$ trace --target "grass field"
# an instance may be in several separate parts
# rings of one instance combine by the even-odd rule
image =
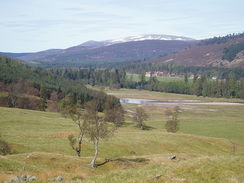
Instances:
[[[211,182],[244,182],[244,145],[244,136],[243,132],[244,126],[244,106],[200,105],[181,105],[180,122],[180,131],[174,134],[165,132],[164,126],[166,119],[164,112],[167,108],[171,108],[175,105],[165,105],[147,104],[142,106],[150,116],[146,124],[152,128],[149,130],[139,130],[132,121],[131,112],[127,112],[125,123],[110,139],[101,143],[98,162],[104,161],[104,158],[115,158],[122,157],[131,159],[136,158],[141,158],[146,161],[136,162],[132,161],[118,162],[110,162],[96,169],[92,169],[87,167],[93,153],[93,146],[87,139],[82,148],[81,158],[77,158],[69,145],[67,138],[68,134],[77,134],[76,128],[72,121],[63,117],[58,113],[53,113],[19,109],[4,108],[0,108],[0,132],[3,139],[10,143],[16,154],[5,156],[0,156],[0,182],[16,175],[34,175],[40,178],[45,179],[56,176],[63,176],[69,182],[103,182],[107,183],[134,182]],[[183,100],[190,99],[191,96],[169,94],[165,94],[154,92],[130,90],[107,90],[108,93],[114,93],[118,96],[130,94],[132,96],[138,95],[150,99],[168,99]],[[124,108],[129,111],[134,111],[137,105],[133,104],[123,104]],[[177,155],[177,160],[173,161],[167,158],[172,155]],[[230,140],[236,144],[236,150],[233,154],[233,146]]]
[[[157,76],[157,80],[159,81],[168,82],[183,81],[184,79],[185,78],[177,76],[173,77],[159,76]],[[126,73],[127,79],[138,82],[139,80],[140,82],[139,74]],[[148,80],[151,78],[147,77],[146,76],[146,80]],[[191,82],[191,79],[190,80]]]

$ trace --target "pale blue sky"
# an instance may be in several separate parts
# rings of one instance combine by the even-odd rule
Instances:
[[[0,51],[19,52],[25,52],[38,51],[53,48],[65,48],[80,44],[88,40],[101,40],[112,39],[143,34],[165,34],[191,37],[196,39],[200,39],[214,36],[225,35],[231,33],[239,33],[244,31],[244,0],[0,0],[0,38],[1,42],[0,47]]]

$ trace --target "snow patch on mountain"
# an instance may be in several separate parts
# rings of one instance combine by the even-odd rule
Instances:
[[[155,34],[145,34],[147,35],[131,36],[123,38],[107,40],[103,41],[89,41],[82,44],[80,45],[83,46],[98,46],[96,47],[103,46],[107,46],[120,43],[123,43],[137,41],[154,40],[170,40],[187,41],[193,41],[194,39],[186,37],[178,36],[167,35]]]
[[[152,40],[177,40],[186,41],[190,41],[194,40],[194,39],[186,37],[178,36],[167,35],[151,34],[146,34],[148,35],[132,36],[128,37],[119,39],[110,40],[106,40],[105,42],[112,43],[118,43],[134,41]]]

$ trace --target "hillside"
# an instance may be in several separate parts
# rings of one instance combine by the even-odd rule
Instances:
[[[242,132],[243,126],[242,117],[243,119],[243,106],[229,106],[213,105],[209,106],[201,105],[180,105],[182,112],[180,115],[180,131],[176,133],[167,133],[164,128],[166,117],[163,112],[173,105],[161,105],[147,104],[142,106],[150,116],[145,125],[152,127],[148,130],[141,130],[136,127],[131,118],[131,111],[135,111],[136,105],[130,104],[123,104],[126,112],[125,124],[119,128],[112,138],[101,142],[98,162],[102,163],[105,158],[125,158],[120,161],[113,161],[106,164],[95,169],[88,168],[87,165],[93,153],[92,145],[87,138],[82,146],[81,158],[76,157],[67,139],[68,135],[77,133],[76,125],[69,119],[62,118],[60,114],[19,109],[0,108],[0,132],[3,139],[9,142],[16,154],[4,156],[0,156],[0,181],[6,180],[11,178],[15,175],[31,175],[36,176],[44,182],[49,178],[60,176],[64,177],[67,182],[106,182],[110,183],[141,182],[182,182],[227,183],[233,180],[241,182],[243,179],[243,143],[244,137]],[[164,100],[169,98],[182,100],[191,98],[190,96],[131,90],[122,91],[118,90],[109,92],[114,92],[118,95],[123,95],[153,98]],[[237,144],[237,148],[235,154],[233,154],[231,141]],[[171,160],[168,158],[172,155],[177,155],[177,160]],[[216,116],[216,111],[220,114]]]
[[[244,51],[243,53],[244,34],[240,34],[238,35],[221,37],[204,40],[198,44],[193,45],[186,49],[173,54],[167,56],[162,59],[157,59],[153,61],[157,62],[161,62],[179,64],[190,66],[211,66],[224,67],[229,68],[244,67]]]
[[[148,59],[156,58],[163,55],[167,54],[172,53],[185,48],[192,44],[191,42],[179,41],[172,41],[150,40],[144,41],[138,41],[122,43],[115,44],[108,46],[96,48],[89,48],[83,49],[75,47],[71,49],[66,50],[59,54],[55,55],[48,56],[39,60],[43,63],[46,62],[70,63],[74,63],[95,62],[93,63],[102,62],[111,62],[128,61],[132,61]],[[20,59],[22,58],[24,57],[20,57]]]
[[[20,80],[26,80],[34,82],[36,84],[40,85],[42,82],[45,83],[48,88],[56,89],[60,88],[66,91],[71,90],[77,91],[80,90],[86,86],[82,85],[75,85],[73,81],[70,81],[64,78],[55,76],[55,75],[48,71],[44,69],[31,67],[28,66],[23,64],[20,60],[15,59],[2,55],[0,55],[0,81],[4,82],[5,83],[9,83],[16,82]]]
[[[88,88],[81,82],[77,80],[68,79],[60,75],[56,75],[50,71],[40,68],[35,68],[27,66],[22,63],[18,60],[2,55],[0,55],[0,106],[14,107],[19,108],[24,108],[38,110],[44,110],[49,107],[48,103],[55,103],[55,110],[50,111],[57,111],[58,109],[57,103],[61,100],[66,97],[75,96],[77,102],[83,104],[91,100],[95,100],[99,103],[101,112],[104,109],[105,103],[107,100],[114,99],[113,104],[119,104],[119,100],[111,96],[107,96],[104,92],[100,91],[96,91]],[[40,98],[44,98],[43,107],[41,107],[41,102]],[[41,94],[42,89],[45,91],[43,95]]]

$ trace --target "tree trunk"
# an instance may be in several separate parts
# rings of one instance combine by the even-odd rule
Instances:
[[[141,130],[144,130],[144,125],[141,121],[140,126]]]
[[[95,139],[95,144],[94,142],[95,148],[95,154],[90,164],[90,167],[95,168],[97,167],[96,163],[96,159],[98,155],[98,151],[99,139]]]
[[[78,156],[79,158],[80,156],[81,150],[81,146],[83,138],[83,135],[85,134],[81,133],[78,140],[78,147],[75,149]]]
[[[17,96],[11,94],[10,93],[8,97],[8,101],[9,105],[8,103],[9,107],[11,107],[15,108],[16,106]]]

